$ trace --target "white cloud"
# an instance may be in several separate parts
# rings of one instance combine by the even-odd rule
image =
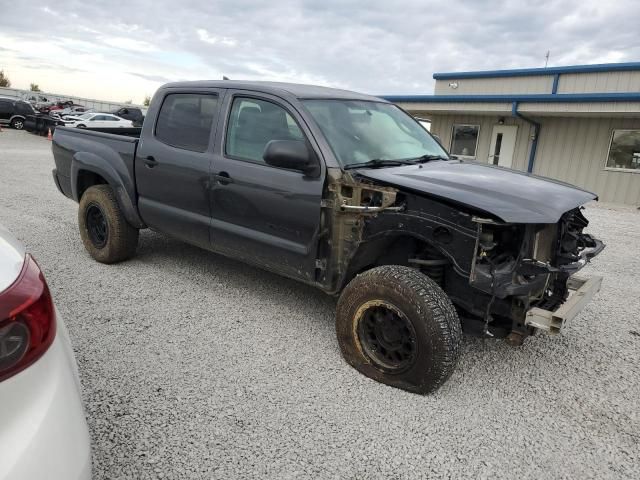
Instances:
[[[84,89],[99,95],[132,91],[127,97],[143,96],[142,89],[154,90],[159,79],[234,78],[299,81],[344,87],[371,93],[432,93],[434,72],[543,66],[546,50],[551,50],[550,65],[640,60],[640,41],[636,25],[640,12],[640,3],[632,0],[605,2],[598,0],[543,0],[536,5],[523,1],[484,0],[447,3],[433,0],[371,0],[364,2],[353,0],[281,0],[273,3],[260,0],[186,0],[178,5],[172,0],[111,0],[107,3],[76,0],[57,0],[54,6],[34,10],[23,2],[15,2],[0,15],[3,48],[17,45],[19,56],[0,51],[0,68],[26,71],[28,66],[43,65],[38,71],[40,84],[77,85],[77,74],[64,72],[64,67],[87,70]],[[59,15],[74,21],[59,22]],[[45,63],[61,68],[44,68]]]
[[[203,29],[197,29],[196,32],[200,40],[204,42],[212,45],[220,43],[220,44],[228,46],[234,46],[238,43],[236,40],[230,37],[223,37],[219,38],[211,35],[207,30]]]

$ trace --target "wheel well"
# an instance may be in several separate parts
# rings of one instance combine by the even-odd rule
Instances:
[[[372,268],[385,265],[394,265],[415,266],[410,263],[408,259],[425,256],[442,257],[437,248],[422,239],[409,235],[394,235],[392,236],[385,236],[361,244],[358,250],[352,259],[350,263],[343,287],[357,275]]]
[[[77,188],[78,200],[82,197],[85,191],[90,187],[96,185],[105,184],[109,183],[100,175],[90,171],[84,170],[78,171]]]

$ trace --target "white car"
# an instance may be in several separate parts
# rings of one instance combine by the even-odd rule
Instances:
[[[65,326],[55,308],[43,273],[31,255],[25,253],[24,247],[0,224],[0,480],[86,480],[91,478],[90,441],[80,393],[80,385],[75,361]]]
[[[129,120],[124,119],[114,115],[105,113],[86,113],[78,117],[78,120],[68,123],[65,122],[66,126],[81,128],[129,128],[133,127],[133,123]]]

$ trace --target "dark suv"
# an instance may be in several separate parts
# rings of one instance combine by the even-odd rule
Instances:
[[[119,117],[127,120],[131,120],[134,126],[138,127],[142,126],[144,119],[144,115],[141,109],[136,107],[123,107],[119,109],[111,112],[113,114]]]
[[[21,130],[24,128],[25,120],[28,115],[33,115],[36,113],[31,104],[21,100],[17,100],[13,98],[0,97],[0,124],[5,125],[10,125],[13,129]]]

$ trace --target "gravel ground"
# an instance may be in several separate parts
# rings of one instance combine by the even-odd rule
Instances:
[[[359,375],[341,359],[334,334],[334,300],[316,290],[148,231],[142,232],[137,258],[111,267],[93,262],[83,248],[77,231],[76,205],[58,193],[50,177],[53,161],[47,139],[5,129],[0,135],[0,220],[24,242],[44,269],[60,311],[69,328],[80,369],[93,446],[94,475],[96,479],[273,478],[640,478],[640,281],[640,213],[632,207],[590,206],[591,231],[609,245],[585,272],[605,275],[603,290],[561,336],[530,338],[522,348],[511,348],[501,341],[465,338],[461,362],[451,379],[433,396],[419,396],[384,386]]]

